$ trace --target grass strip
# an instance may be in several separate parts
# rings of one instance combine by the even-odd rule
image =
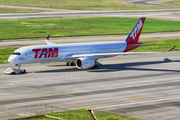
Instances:
[[[3,49],[0,49],[0,64],[4,63],[8,63],[7,58],[8,60],[9,56],[13,53],[13,51],[17,49],[18,48],[7,48]]]
[[[149,46],[140,47],[132,51],[133,52],[163,52],[168,50],[174,46],[176,45],[177,47],[172,51],[180,51],[180,39],[171,39],[169,40],[159,40],[147,41],[143,41],[144,44],[150,44],[157,43],[161,43],[161,45]],[[13,51],[17,49],[18,48],[7,48],[3,49],[0,49],[0,64],[7,63],[9,62],[7,60],[8,58],[13,52]]]
[[[53,116],[59,117],[60,116],[60,118],[66,119],[69,120],[81,120],[82,117],[82,120],[93,120],[92,116],[90,114],[87,110],[83,109],[78,109],[80,110],[72,110],[65,112],[67,111],[60,112],[60,113],[59,115],[59,112],[53,113]],[[94,112],[95,115],[98,120],[105,120],[103,119],[110,120],[114,120],[112,119],[117,120],[139,120],[139,119],[124,117],[126,116],[120,116],[112,114],[101,112]],[[52,115],[50,112],[48,115]]]
[[[29,6],[44,7],[48,7],[64,9],[68,9],[85,10],[131,10],[148,9],[162,9],[173,8],[175,7],[170,7],[156,6],[152,6],[134,5],[126,5],[120,2],[127,1],[129,0],[126,0],[91,0],[49,0],[51,1],[47,0],[0,0],[0,4],[14,5],[23,6]]]
[[[180,5],[180,0],[170,0],[172,1],[163,2],[163,4],[176,5]]]
[[[63,120],[93,120],[92,116],[90,114],[87,110],[83,109],[78,109],[80,110],[72,110],[68,111],[56,112],[52,114],[53,113],[48,113],[47,115],[58,117],[62,119]],[[95,112],[95,114],[98,120],[106,120],[104,119],[109,120],[139,120],[139,119],[124,117],[126,116],[120,116],[112,114],[101,112]],[[58,119],[48,118],[43,115],[36,115],[34,116],[33,116],[25,118],[19,119],[14,119],[17,120],[56,120]]]
[[[33,10],[27,9],[18,9],[4,8],[0,8],[0,13],[33,13],[42,12],[40,11]]]
[[[51,34],[51,37],[56,37],[63,36],[61,37],[74,36],[79,36],[96,35],[100,35],[121,34],[127,34],[131,31],[138,20],[137,18],[130,18],[110,17],[91,17],[87,18],[60,18],[38,19],[26,19],[4,20],[0,20],[0,39],[11,39],[32,38],[40,38],[45,37],[49,34]],[[143,33],[160,32],[175,31],[179,31],[180,29],[180,22],[168,21],[150,19],[146,19],[145,24],[142,31]]]
[[[175,49],[172,51],[180,51],[180,39],[171,39],[169,40],[158,40],[146,41],[142,41],[142,43],[147,44],[152,44],[161,43],[161,45],[148,46],[136,48],[137,49],[132,50],[132,52],[154,52],[158,51],[160,52],[164,52],[170,49],[174,46],[176,45]]]

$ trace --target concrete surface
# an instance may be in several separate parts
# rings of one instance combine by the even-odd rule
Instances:
[[[179,90],[180,84],[179,79],[180,68],[179,64],[180,60],[179,52],[166,52],[168,53],[156,54],[119,56],[112,58],[98,60],[102,64],[99,69],[79,70],[75,67],[65,66],[65,63],[32,64],[21,65],[29,72],[27,74],[13,75],[4,75],[2,70],[15,65],[5,64],[0,65],[0,98],[0,106],[3,107],[17,106],[42,103],[49,104],[69,109],[90,108],[97,110],[103,110],[108,111],[122,115],[132,116],[137,118],[149,120],[152,119],[159,120],[180,119],[179,103],[180,97]]]
[[[128,35],[128,34],[124,35],[106,35],[92,36],[88,36],[70,37],[61,37],[51,38],[50,36],[50,40],[55,43],[59,44],[68,43],[88,42],[92,42],[115,41],[124,41]],[[20,39],[4,40],[0,40],[0,48],[15,48],[24,46],[33,45],[41,45],[46,44],[44,40],[46,39],[44,38],[35,38],[33,39]],[[139,41],[143,42],[144,41],[153,40],[157,40],[174,39],[179,39],[180,37],[180,32],[178,31],[174,31],[176,32],[170,32],[152,33],[147,33],[141,34]]]
[[[53,12],[35,13],[16,13],[0,14],[0,19],[22,19],[45,18],[62,18],[79,17],[132,17],[136,18],[145,17],[153,19],[167,20],[176,21],[180,21],[180,15],[179,17],[180,9],[159,9],[157,10],[126,10],[108,11],[80,11],[62,12]]]

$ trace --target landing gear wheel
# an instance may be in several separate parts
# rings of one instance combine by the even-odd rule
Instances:
[[[94,65],[91,69],[97,69],[98,67],[98,65]]]
[[[72,62],[71,61],[70,66],[75,66],[75,64],[76,63]]]
[[[25,69],[21,70],[24,72],[22,73],[26,73],[26,70]]]
[[[98,65],[94,65],[94,68],[97,69],[98,67]]]
[[[66,64],[68,67],[70,65],[68,61]]]

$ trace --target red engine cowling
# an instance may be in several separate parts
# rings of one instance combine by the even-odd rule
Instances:
[[[95,64],[95,60],[92,58],[80,58],[76,59],[76,60],[75,64],[76,62],[76,67],[79,69],[87,69],[93,67]]]

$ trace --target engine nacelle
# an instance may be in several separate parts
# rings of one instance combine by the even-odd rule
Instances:
[[[87,69],[93,67],[95,64],[95,60],[92,58],[80,58],[76,59],[76,60],[75,64],[76,62],[76,67],[79,69]]]

